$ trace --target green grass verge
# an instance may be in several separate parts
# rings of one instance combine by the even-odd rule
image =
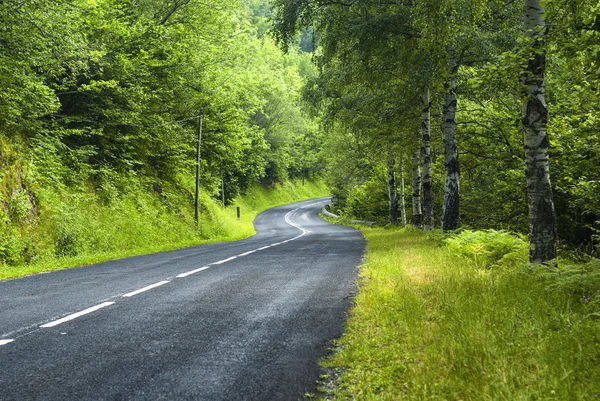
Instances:
[[[35,257],[28,263],[8,264],[0,265],[0,280],[15,278],[38,273],[90,264],[132,256],[171,250],[207,243],[241,240],[254,234],[253,220],[260,212],[273,207],[302,200],[326,196],[329,191],[321,181],[306,181],[304,186],[300,181],[288,181],[283,184],[271,187],[257,185],[251,188],[246,195],[240,197],[230,206],[224,209],[213,200],[204,195],[201,201],[202,206],[199,230],[194,224],[192,206],[181,207],[179,200],[173,201],[174,207],[170,209],[149,194],[135,193],[107,205],[91,196],[81,196],[73,201],[55,200],[61,209],[47,207],[49,217],[42,221],[39,232],[28,233],[28,237],[23,236],[23,241],[28,241],[29,245],[20,247],[35,251]],[[237,206],[241,207],[241,218],[237,219]]]
[[[324,362],[324,367],[342,374],[329,398],[340,400],[597,400],[600,393],[600,321],[597,313],[590,313],[584,300],[557,288],[524,268],[481,269],[472,260],[457,256],[439,241],[432,240],[421,231],[363,227],[362,231],[368,242],[367,261],[360,269],[360,285],[345,333],[339,341],[334,355]]]

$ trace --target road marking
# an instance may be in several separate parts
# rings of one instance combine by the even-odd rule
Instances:
[[[105,302],[95,306],[81,311],[67,316],[63,318],[57,320],[40,326],[42,328],[48,328],[53,327],[58,325],[85,315],[114,304],[114,302]]]
[[[233,260],[237,258],[237,256],[234,256],[217,262],[215,262],[210,265],[217,265],[225,263]]]
[[[205,266],[200,268],[180,274],[175,277],[179,278],[183,278],[188,276],[202,271],[210,268],[210,266]]]
[[[161,286],[170,282],[171,281],[163,281],[156,283],[140,289],[127,294],[123,295],[123,297],[131,297],[147,291],[157,287]]]
[[[300,209],[301,208],[297,208],[285,214],[285,221],[290,225],[302,231],[302,234],[294,239],[294,240],[299,238],[309,233],[310,233],[310,231],[303,228],[300,225],[296,224],[290,220],[290,215]]]
[[[266,246],[237,255],[211,264],[212,265],[219,265],[233,260],[237,258],[249,255],[253,253],[296,240],[311,232],[303,228],[297,224],[291,221],[290,217],[292,213],[296,212],[302,208],[313,206],[321,202],[317,202],[297,208],[289,212],[285,216],[286,223],[300,230],[302,233],[296,237]],[[114,304],[116,302],[105,302],[100,304],[51,322],[39,326],[41,328],[50,328],[91,313]],[[131,297],[171,282],[166,280],[148,286],[124,295],[121,297]],[[183,278],[210,268],[210,265],[177,275],[176,278]],[[15,339],[0,339],[0,346],[6,345],[15,341]],[[307,220],[306,212],[301,218]],[[36,324],[29,328],[38,327]],[[18,331],[22,331],[20,328]]]

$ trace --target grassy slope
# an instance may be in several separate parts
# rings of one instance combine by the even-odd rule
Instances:
[[[0,280],[18,277],[26,275],[143,254],[171,250],[205,243],[238,240],[255,234],[252,223],[257,214],[269,208],[288,203],[327,195],[327,190],[322,182],[307,182],[303,187],[300,182],[291,182],[275,187],[254,186],[245,196],[238,198],[232,206],[223,209],[213,200],[206,197],[202,199],[203,210],[201,214],[200,231],[195,228],[193,222],[193,211],[189,208],[175,210],[166,207],[154,197],[147,194],[138,193],[108,205],[85,195],[66,203],[63,199],[53,203],[61,205],[59,210],[52,210],[47,205],[48,217],[41,223],[47,232],[57,236],[65,255],[61,257],[56,256],[56,247],[48,244],[48,236],[38,235],[34,242],[40,244],[34,260],[30,264],[0,265]],[[236,206],[241,206],[241,219],[237,219]],[[78,205],[67,208],[65,204]]]
[[[451,254],[445,246],[429,239],[422,232],[376,228],[362,230],[368,242],[367,262],[361,267],[361,283],[347,328],[335,354],[324,365],[343,373],[334,392],[336,400],[578,400],[597,399],[600,392],[600,323],[573,294],[557,291],[524,270],[512,269],[481,270],[470,261]]]

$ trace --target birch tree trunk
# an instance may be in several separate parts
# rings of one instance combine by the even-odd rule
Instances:
[[[389,211],[390,225],[394,226],[398,224],[398,199],[396,183],[395,172],[395,160],[392,152],[390,149],[388,157],[388,185],[389,207]]]
[[[423,202],[423,228],[426,230],[430,230],[434,227],[433,204],[433,192],[431,172],[431,160],[430,137],[430,110],[431,106],[429,88],[425,88],[422,100],[423,104],[422,115],[422,180]]]
[[[544,10],[539,0],[525,0],[525,22],[526,34],[532,39],[533,47],[530,55],[526,72],[522,75],[522,82],[525,89],[525,96],[522,113],[522,122],[524,130],[524,142],[526,161],[526,172],[530,233],[530,262],[539,264],[556,258],[556,219],[550,179],[548,153],[549,141],[547,135],[547,110],[545,100],[545,85],[544,81],[545,65],[545,59],[544,44],[547,31],[543,14]]]
[[[402,156],[400,163],[400,197],[399,201],[400,203],[401,223],[403,228],[406,227],[407,221],[406,214],[405,191],[404,168],[404,156]]]
[[[413,153],[412,164],[413,169],[412,172],[412,208],[413,212],[412,221],[412,225],[415,227],[422,227],[422,214],[420,194],[421,182],[421,175],[419,159],[420,151],[416,151]]]
[[[445,172],[444,201],[443,203],[441,227],[442,231],[454,230],[458,228],[459,218],[459,178],[460,174],[457,145],[456,140],[456,123],[455,119],[457,106],[456,85],[456,75],[459,68],[459,64],[455,50],[452,46],[448,46],[449,66],[450,77],[448,81],[445,85],[445,96],[443,109],[442,126]]]

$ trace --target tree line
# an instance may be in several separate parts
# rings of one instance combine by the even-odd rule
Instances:
[[[266,0],[203,0],[8,0],[0,3],[0,161],[0,261],[20,261],[35,246],[30,239],[45,226],[54,225],[47,232],[56,233],[68,224],[59,217],[79,205],[78,196],[108,205],[123,194],[138,191],[152,194],[171,209],[181,205],[171,198],[187,197],[192,206],[199,114],[204,111],[201,163],[201,191],[227,204],[254,183],[276,184],[295,177],[308,177],[321,171],[318,149],[320,132],[300,94],[304,82],[317,74],[309,53],[302,50],[299,42],[285,55],[267,34],[271,8]],[[65,236],[58,235],[55,242],[59,244]]]
[[[555,260],[557,244],[583,248],[590,253],[597,252],[598,206],[598,162],[596,117],[599,97],[597,56],[600,17],[597,5],[587,1],[551,1],[525,0],[521,2],[486,0],[466,1],[426,0],[343,0],[276,0],[275,36],[284,49],[301,28],[315,31],[318,39],[317,62],[320,74],[305,87],[305,97],[320,106],[322,126],[328,134],[326,145],[335,156],[329,160],[328,178],[340,213],[382,221],[383,215],[391,225],[408,222],[426,229],[440,226],[442,231],[451,231],[461,227],[498,228],[530,233],[530,262],[539,263]],[[404,210],[404,178],[410,176],[412,183],[409,213]]]

